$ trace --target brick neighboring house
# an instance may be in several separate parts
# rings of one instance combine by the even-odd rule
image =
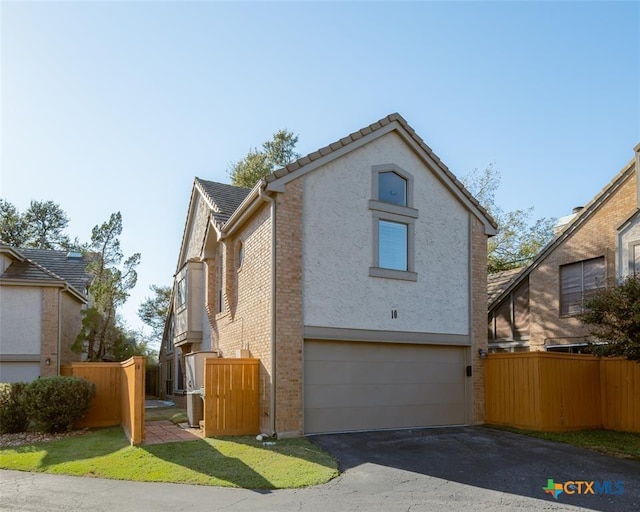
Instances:
[[[591,202],[583,208],[576,208],[573,214],[562,219],[555,238],[544,248],[531,264],[521,269],[489,276],[489,347],[492,352],[542,350],[569,352],[581,352],[586,348],[588,331],[576,316],[583,311],[583,302],[589,293],[627,275],[640,272],[640,184],[637,178],[637,170],[640,165],[640,143],[635,149],[635,156]]]
[[[89,277],[86,271],[86,262],[80,253],[50,250],[14,248],[5,244],[0,244],[0,382],[30,381],[39,377],[58,375],[60,365],[80,360],[80,355],[70,350],[81,328],[81,309],[88,302],[87,289]]]
[[[484,418],[483,372],[478,349],[486,349],[486,311],[477,305],[486,304],[486,238],[496,233],[494,221],[399,114],[392,114],[269,175],[250,190],[195,178],[177,268],[172,304],[163,344],[166,371],[172,372],[174,392],[185,385],[200,386],[176,377],[180,359],[191,352],[215,350],[222,357],[234,357],[243,350],[260,359],[260,414],[262,431],[283,436],[309,433],[478,423]]]

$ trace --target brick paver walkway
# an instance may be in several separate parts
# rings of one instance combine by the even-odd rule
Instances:
[[[196,440],[202,439],[203,435],[200,429],[186,427],[184,428],[167,420],[162,420],[158,421],[150,421],[145,423],[145,438],[144,445],[150,445],[174,442]]]

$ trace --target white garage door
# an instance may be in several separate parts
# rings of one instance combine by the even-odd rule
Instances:
[[[466,382],[465,347],[354,342],[334,342],[307,340],[305,344],[304,387],[304,427],[306,433],[318,433],[465,424],[465,388]]]
[[[25,382],[29,382],[36,379],[40,376],[40,362],[14,361],[4,361],[0,363],[0,382],[4,383]]]

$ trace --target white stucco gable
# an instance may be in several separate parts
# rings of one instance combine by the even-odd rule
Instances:
[[[392,130],[303,175],[303,297],[305,326],[318,326],[335,328],[468,335],[470,330],[470,263],[469,208],[441,177],[396,130]],[[413,176],[413,207],[418,212],[414,222],[415,282],[370,276],[374,255],[374,215],[369,203],[373,198],[372,172],[375,167],[387,164],[397,166]]]

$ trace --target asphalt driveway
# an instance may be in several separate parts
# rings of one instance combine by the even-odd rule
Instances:
[[[140,512],[161,510],[184,511],[295,511],[318,512],[364,511],[368,512],[443,511],[447,512],[537,510],[572,511],[583,510],[627,512],[640,510],[640,462],[615,459],[570,446],[481,427],[451,428],[313,436],[313,440],[338,457],[343,474],[326,485],[297,490],[259,491],[184,485],[131,482],[6,471],[0,471],[0,511],[57,512],[96,511]],[[624,482],[624,495],[561,493],[556,499],[542,491],[551,477],[556,484],[571,481]]]
[[[372,465],[385,468],[387,486],[391,486],[406,477],[396,470],[407,471],[427,478],[462,484],[475,488],[501,492],[516,497],[525,497],[543,500],[550,503],[576,506],[591,510],[618,512],[619,511],[640,511],[640,462],[613,458],[568,445],[543,440],[485,427],[447,428],[313,436],[312,440],[336,456],[343,472]],[[556,483],[597,481],[599,485],[576,484],[572,495],[562,491],[556,498],[542,491],[550,478]],[[620,490],[616,482],[622,482],[623,494],[611,494]],[[370,492],[375,492],[374,486],[380,483],[374,481]],[[599,490],[613,493],[595,494]],[[594,493],[588,492],[590,486],[594,488]]]

